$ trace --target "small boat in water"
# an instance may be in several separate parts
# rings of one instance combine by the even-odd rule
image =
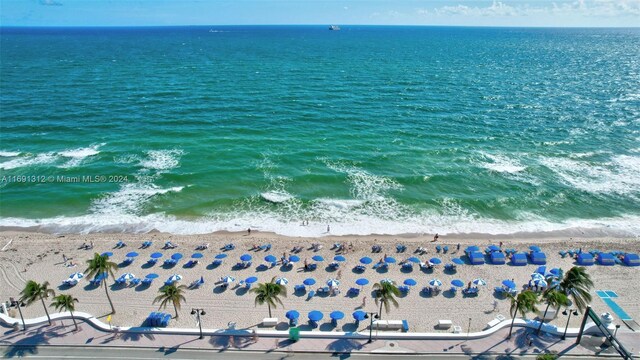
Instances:
[[[330,25],[329,28],[329,30],[333,30],[335,31],[340,30],[340,27],[336,25]]]

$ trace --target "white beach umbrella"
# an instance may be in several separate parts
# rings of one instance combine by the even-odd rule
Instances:
[[[226,276],[222,278],[222,282],[229,284],[234,282],[235,280],[235,278],[230,276]]]
[[[541,280],[545,280],[544,275],[543,275],[539,273],[532,273],[531,276],[532,280],[534,281]]]
[[[548,284],[546,280],[542,279],[538,280],[535,280],[534,282],[537,286],[546,287],[547,287]]]
[[[473,280],[473,284],[475,284],[477,286],[486,286],[487,284],[485,280],[480,278],[478,278]]]
[[[84,274],[80,272],[77,272],[70,275],[69,279],[76,281],[78,281],[84,277]]]
[[[121,274],[120,279],[128,281],[134,279],[135,279],[135,275],[131,273],[126,273],[122,275]]]
[[[382,283],[394,283],[394,281],[389,278],[385,278],[380,281]]]
[[[169,283],[173,283],[182,280],[182,276],[177,274],[173,274],[175,275],[170,276],[167,281]]]
[[[442,282],[438,279],[432,279],[429,283],[430,286],[438,287],[442,286]]]
[[[289,282],[289,280],[283,277],[282,277],[275,279],[275,283],[281,285],[287,285]]]
[[[330,287],[336,287],[340,285],[340,282],[338,280],[334,279],[330,279],[327,281],[327,285]]]

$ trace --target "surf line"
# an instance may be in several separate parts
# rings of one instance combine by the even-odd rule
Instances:
[[[13,239],[11,239],[0,251],[5,251],[8,246],[12,243]]]

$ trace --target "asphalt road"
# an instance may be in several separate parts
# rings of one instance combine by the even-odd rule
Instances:
[[[220,359],[238,360],[249,359],[280,360],[289,359],[309,360],[324,359],[431,359],[437,360],[468,359],[473,358],[462,354],[443,354],[439,355],[429,354],[422,355],[414,354],[384,354],[358,353],[344,354],[322,353],[298,353],[276,352],[228,351],[185,349],[173,350],[175,349],[119,348],[66,347],[56,346],[44,346],[20,348],[9,346],[0,346],[0,352],[4,358],[17,358],[24,357],[34,359],[85,359],[106,360],[125,359],[132,360],[165,359],[179,360]],[[584,359],[584,357],[563,357],[563,360]],[[491,356],[483,356],[482,359],[491,359]],[[526,356],[530,359],[534,359],[534,356]]]

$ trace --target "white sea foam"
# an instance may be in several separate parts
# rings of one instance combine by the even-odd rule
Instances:
[[[490,161],[481,162],[480,165],[485,168],[494,171],[502,173],[508,173],[513,174],[518,173],[525,170],[526,166],[522,165],[514,156],[509,156],[501,154],[492,154],[484,152],[480,152],[483,157],[490,160]]]
[[[21,153],[22,152],[10,151],[0,151],[0,157],[15,157],[20,155]]]
[[[316,202],[323,205],[327,207],[331,207],[341,209],[351,209],[362,205],[366,202],[364,200],[346,199],[332,199],[323,198],[315,200]]]
[[[151,150],[146,152],[147,158],[141,159],[139,164],[144,168],[150,170],[169,170],[175,168],[179,165],[180,158],[185,153],[181,150],[177,149],[173,149],[169,150]]]
[[[105,142],[100,144],[94,145],[89,147],[73,149],[64,151],[58,152],[59,155],[66,158],[70,158],[70,160],[63,164],[58,167],[64,168],[77,167],[86,157],[94,156],[100,153],[98,150],[100,147],[105,145]]]
[[[91,207],[91,212],[99,214],[108,214],[112,215],[125,214],[138,214],[142,212],[147,202],[157,195],[165,194],[171,192],[179,192],[185,187],[181,186],[168,188],[163,188],[151,183],[147,184],[143,183],[129,183],[121,186],[118,192],[109,193],[102,197],[94,201]]]
[[[285,191],[269,191],[267,192],[261,193],[261,197],[265,200],[274,203],[281,203],[286,202],[294,198],[293,197],[293,196]]]
[[[595,163],[565,158],[553,157],[542,157],[539,162],[551,170],[566,184],[581,190],[592,193],[610,194],[627,195],[640,193],[640,157],[636,156],[620,155],[616,155],[611,158],[609,162]]]
[[[37,165],[42,165],[54,163],[58,160],[58,155],[54,152],[47,152],[49,153],[31,154],[27,154],[2,163],[0,163],[0,168],[6,170]]]
[[[402,190],[402,186],[390,178],[383,176],[375,175],[354,166],[350,166],[337,162],[333,162],[325,161],[326,165],[331,169],[337,172],[344,173],[347,175],[351,193],[354,198],[360,200],[377,201],[384,200],[386,192],[390,190]]]
[[[203,234],[218,231],[245,231],[247,227],[262,231],[266,231],[288,236],[364,235],[377,234],[395,235],[413,233],[467,234],[472,233],[497,235],[504,234],[554,232],[563,231],[563,236],[574,234],[579,235],[590,232],[606,235],[627,237],[640,236],[640,216],[624,216],[613,218],[589,219],[571,219],[560,222],[553,222],[528,214],[529,220],[512,221],[478,218],[470,219],[463,217],[438,215],[426,213],[400,221],[382,218],[375,218],[362,215],[354,216],[342,222],[332,222],[330,234],[326,232],[327,223],[323,221],[311,220],[308,226],[300,226],[301,221],[292,221],[272,213],[261,213],[243,212],[235,214],[216,214],[197,220],[184,220],[162,214],[156,214],[140,216],[129,214],[93,214],[76,217],[62,217],[42,219],[4,218],[0,219],[0,227],[13,227],[30,228],[55,233],[125,232],[144,233],[154,230],[175,234]]]

